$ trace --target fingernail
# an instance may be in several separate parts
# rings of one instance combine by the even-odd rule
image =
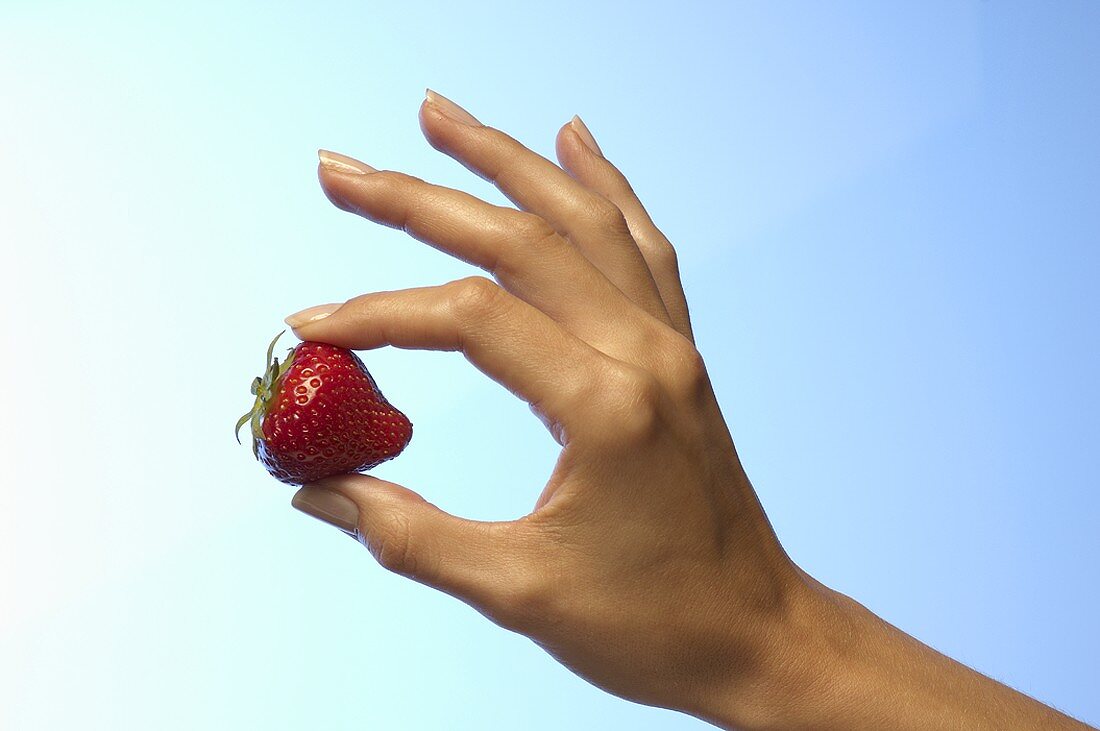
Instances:
[[[340,529],[346,533],[358,535],[358,507],[353,501],[341,494],[320,487],[304,486],[292,497],[292,506],[302,512]]]
[[[321,149],[317,152],[321,165],[327,169],[337,172],[356,174],[366,174],[378,172],[377,170],[369,165],[350,157],[337,153]]]
[[[339,309],[343,305],[334,303],[316,306],[308,308],[293,314],[285,318],[284,322],[292,328],[298,328],[312,322],[316,322],[329,316]]]
[[[464,109],[452,101],[428,88],[426,91],[426,102],[436,107],[439,111],[452,120],[468,126],[481,126],[481,123],[472,115]]]
[[[600,157],[604,157],[602,152],[595,139],[585,124],[579,116],[575,115],[571,120],[570,125],[586,146],[594,153]]]

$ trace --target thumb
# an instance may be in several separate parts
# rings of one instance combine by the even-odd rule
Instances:
[[[516,573],[518,557],[509,551],[515,547],[509,534],[515,533],[514,523],[472,521],[453,516],[429,503],[416,493],[399,485],[366,475],[353,474],[330,478],[304,486],[293,496],[292,505],[299,510],[330,524],[355,537],[367,547],[384,568],[455,596],[479,608],[493,604]]]

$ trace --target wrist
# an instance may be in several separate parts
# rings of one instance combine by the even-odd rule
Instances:
[[[751,677],[741,677],[713,695],[699,716],[723,728],[751,731],[767,729],[832,729],[885,728],[918,730],[970,728],[1087,729],[1085,725],[940,654],[881,619],[854,600],[830,590],[798,570],[804,581],[790,592],[790,599]]]
[[[858,686],[862,658],[874,632],[873,615],[849,598],[829,589],[796,568],[797,579],[788,586],[781,609],[775,612],[771,622],[757,634],[759,643],[753,652],[754,661],[712,689],[696,715],[722,728],[749,731],[755,730],[845,727],[843,717],[852,686]]]

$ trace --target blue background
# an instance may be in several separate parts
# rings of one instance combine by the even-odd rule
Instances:
[[[698,339],[746,466],[787,549],[806,570],[944,652],[1092,723],[1100,722],[1100,499],[1098,495],[1100,255],[1100,3],[795,3],[140,3],[0,1],[0,306],[5,315],[0,536],[0,727],[22,729],[419,729],[702,728],[700,721],[608,697],[562,669],[526,639],[503,631],[452,599],[385,573],[353,541],[289,508],[290,490],[274,482],[229,435],[269,339],[290,311],[371,291],[442,282],[471,270],[411,240],[332,209],[315,184],[315,149],[323,146],[501,201],[499,194],[424,143],[415,116],[426,85],[551,157],[555,129],[579,112],[678,248]],[[405,456],[379,470],[451,511],[474,518],[514,518],[532,507],[555,456],[554,443],[525,407],[451,354],[367,353],[367,362],[390,398],[414,418],[418,434]]]

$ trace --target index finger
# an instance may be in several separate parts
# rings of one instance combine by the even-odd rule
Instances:
[[[301,321],[294,316],[286,319],[298,337],[353,349],[371,349],[389,345],[401,348],[459,351],[480,370],[530,404],[542,418],[558,441],[564,445],[572,426],[593,402],[592,394],[604,380],[608,357],[569,333],[541,311],[515,297],[484,277],[472,277],[440,286],[373,293],[354,298],[326,316]]]

